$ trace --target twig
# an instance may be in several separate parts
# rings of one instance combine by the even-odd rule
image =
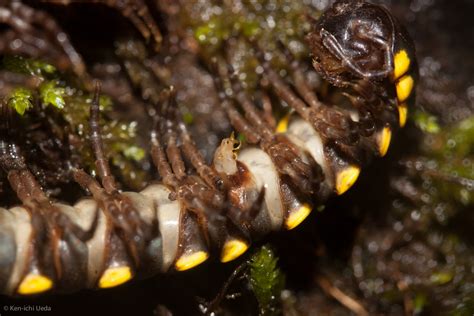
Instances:
[[[350,297],[332,284],[326,277],[320,275],[316,277],[316,281],[323,291],[328,295],[335,299],[344,306],[353,312],[357,315],[362,316],[368,316],[369,314],[365,308],[363,307],[361,303]]]
[[[237,276],[241,274],[241,272],[247,268],[248,266],[248,261],[245,261],[237,267],[229,277],[226,281],[216,297],[208,304],[208,306],[205,311],[205,315],[209,315],[219,306],[225,295],[226,294],[229,287]]]

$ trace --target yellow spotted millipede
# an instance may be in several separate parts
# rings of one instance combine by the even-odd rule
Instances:
[[[222,263],[234,260],[247,250],[251,241],[271,231],[296,228],[309,214],[314,204],[324,202],[332,192],[340,195],[350,188],[358,178],[362,166],[372,157],[386,155],[393,131],[406,122],[408,104],[414,102],[414,89],[418,71],[412,42],[404,29],[385,8],[361,1],[338,1],[316,21],[306,39],[311,49],[314,67],[323,78],[342,91],[346,101],[336,105],[330,105],[320,101],[304,79],[299,63],[286,51],[290,66],[291,84],[273,70],[262,49],[257,48],[257,57],[274,94],[289,105],[292,111],[277,124],[272,120],[271,111],[257,109],[252,98],[247,94],[236,77],[216,66],[215,86],[221,92],[226,82],[234,93],[220,93],[220,100],[233,126],[246,140],[245,148],[237,148],[234,137],[224,139],[216,151],[211,165],[207,165],[197,150],[190,135],[174,110],[172,95],[167,100],[168,106],[156,118],[151,137],[151,155],[163,182],[148,185],[142,192],[123,192],[118,190],[103,151],[99,123],[98,86],[91,107],[90,136],[101,184],[82,170],[74,170],[74,180],[92,194],[72,206],[52,201],[45,194],[27,167],[15,143],[5,139],[0,139],[0,162],[22,205],[8,209],[0,208],[0,292],[9,295],[31,295],[53,290],[65,292],[86,288],[110,288],[128,281],[135,276],[145,277],[172,269],[180,271],[195,267],[207,259],[211,250],[219,251]],[[190,162],[195,172],[187,172],[182,155]]]

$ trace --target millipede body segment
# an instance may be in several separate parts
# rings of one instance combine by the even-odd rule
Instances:
[[[84,288],[107,288],[117,286],[137,276],[144,277],[174,269],[180,271],[193,268],[206,260],[212,251],[218,251],[222,263],[234,260],[249,248],[251,241],[273,231],[295,228],[309,215],[314,205],[323,202],[332,194],[343,194],[355,183],[364,164],[372,157],[386,155],[394,131],[405,124],[408,105],[413,102],[417,71],[413,45],[403,28],[385,8],[361,1],[337,1],[313,26],[306,39],[312,51],[314,67],[327,81],[341,90],[347,102],[334,105],[321,102],[302,77],[300,64],[287,51],[292,85],[273,69],[256,42],[256,54],[272,93],[289,105],[291,112],[276,124],[271,117],[271,106],[260,110],[225,63],[217,59],[215,65],[215,84],[220,94],[221,103],[235,129],[246,138],[246,144],[240,149],[234,136],[224,139],[216,151],[211,165],[207,165],[197,149],[189,132],[177,113],[172,89],[163,93],[162,107],[157,109],[151,136],[151,157],[162,179],[139,192],[123,192],[118,190],[103,150],[99,123],[98,87],[91,107],[90,136],[100,183],[82,170],[73,170],[74,180],[92,194],[72,206],[52,201],[47,197],[29,170],[13,138],[3,126],[0,142],[0,164],[22,204],[9,209],[0,208],[0,292],[10,295],[31,295],[51,290],[72,291]],[[2,117],[10,115],[3,104]]]

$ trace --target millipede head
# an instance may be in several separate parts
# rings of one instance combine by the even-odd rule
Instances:
[[[343,0],[335,3],[314,25],[313,31],[308,35],[307,40],[312,50],[314,67],[329,81],[336,85],[341,86],[354,79],[361,79],[382,80],[393,73],[393,44],[396,40],[400,40],[400,32],[398,22],[382,7],[361,1]]]

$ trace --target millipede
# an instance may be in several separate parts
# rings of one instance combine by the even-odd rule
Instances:
[[[233,135],[222,140],[209,165],[200,153],[177,108],[173,87],[162,91],[160,104],[156,106],[150,138],[150,156],[161,178],[160,182],[152,182],[139,192],[125,192],[120,190],[109,166],[103,143],[99,115],[100,83],[96,84],[90,111],[90,143],[94,154],[98,180],[80,168],[72,170],[75,181],[90,195],[71,205],[55,201],[48,196],[27,166],[27,162],[13,135],[9,135],[8,122],[13,114],[6,104],[1,103],[0,165],[22,205],[0,209],[0,292],[9,295],[33,295],[49,291],[70,292],[85,288],[112,288],[137,277],[145,277],[172,270],[185,271],[202,263],[214,252],[218,253],[222,262],[232,261],[246,252],[252,242],[273,231],[294,229],[308,216],[314,206],[325,201],[331,194],[342,195],[355,183],[362,169],[372,158],[386,156],[394,132],[406,123],[408,109],[415,99],[415,86],[418,71],[413,43],[404,28],[384,7],[362,1],[339,0],[314,22],[306,40],[315,70],[343,96],[336,105],[321,101],[305,79],[301,65],[288,49],[281,47],[289,64],[289,80],[274,69],[257,41],[250,40],[269,91],[288,105],[289,112],[276,123],[270,99],[262,95],[258,107],[254,98],[244,88],[234,69],[223,60],[215,57],[210,67],[220,102],[233,127],[246,141],[242,143]]]

